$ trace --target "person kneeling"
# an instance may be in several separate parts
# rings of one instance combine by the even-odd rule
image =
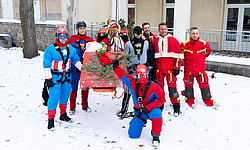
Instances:
[[[159,138],[162,128],[162,113],[159,107],[163,105],[165,101],[165,98],[164,93],[160,86],[158,85],[154,82],[149,80],[148,77],[148,70],[146,66],[142,64],[138,65],[136,69],[136,77],[138,78],[134,79],[130,74],[124,72],[119,66],[119,60],[113,60],[113,67],[114,71],[116,74],[121,80],[121,81],[129,87],[133,99],[135,114],[132,120],[130,121],[129,126],[128,133],[130,138],[139,138],[141,134],[142,130],[148,119],[152,120],[152,127],[151,134],[153,137],[152,145],[155,147],[158,147],[160,142]]]

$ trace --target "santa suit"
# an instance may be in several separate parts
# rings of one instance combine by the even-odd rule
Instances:
[[[152,43],[153,47],[155,51],[156,67],[156,73],[155,80],[162,88],[164,91],[164,79],[166,76],[168,87],[170,100],[172,104],[176,103],[180,104],[179,95],[176,88],[176,83],[177,79],[175,75],[173,75],[174,70],[180,70],[181,64],[181,60],[183,56],[179,43],[171,34],[167,34],[167,36],[163,37],[159,35]]]
[[[185,91],[186,101],[191,107],[194,103],[194,95],[193,90],[194,78],[195,76],[201,90],[203,100],[207,106],[212,106],[214,105],[214,101],[211,97],[209,85],[208,81],[208,77],[205,71],[205,60],[207,56],[211,53],[211,49],[209,44],[206,42],[198,38],[198,39],[199,40],[195,41],[190,38],[190,39],[186,41],[181,43],[181,48],[184,54],[184,75]]]
[[[90,37],[85,34],[84,36],[77,35],[73,35],[68,39],[67,43],[69,44],[76,49],[76,52],[81,62],[83,62],[83,55],[85,51],[86,43],[89,42],[93,42],[94,40]],[[73,64],[72,67],[72,73],[71,80],[73,84],[72,85],[72,91],[70,97],[70,109],[71,111],[75,110],[76,106],[76,100],[78,87],[80,76],[80,70],[78,70]],[[88,106],[88,96],[89,90],[87,89],[81,91],[82,99],[82,106],[83,108],[87,108]],[[80,49],[79,47],[80,45]]]
[[[62,81],[57,84],[56,84],[52,87],[49,88],[48,110],[48,118],[55,118],[56,110],[59,101],[60,113],[61,114],[62,114],[66,112],[66,108],[69,96],[70,96],[71,88],[71,84],[68,79],[70,79],[71,63],[77,66],[78,69],[81,68],[81,64],[75,50],[72,46],[64,44],[61,44],[57,39],[55,43],[56,43],[60,49],[62,53],[64,60],[68,60],[66,64],[63,63],[63,60],[60,54],[56,49],[54,45],[51,45],[46,48],[44,55],[43,62],[43,66],[45,73],[45,79],[52,79],[53,83],[60,80]]]
[[[145,86],[138,85],[138,82],[136,86],[136,82],[137,80],[132,77],[134,76],[128,75],[130,74],[124,72],[120,67],[117,67],[114,71],[119,78],[120,78],[122,82],[128,86],[131,92],[133,100],[135,112],[135,117],[131,120],[129,124],[130,124],[128,131],[129,137],[132,138],[139,138],[141,134],[144,125],[149,118],[152,122],[152,131],[151,129],[152,136],[160,136],[160,135],[162,128],[162,113],[159,107],[163,105],[165,101],[164,93],[163,92],[161,88],[157,84],[152,81],[147,81],[151,83],[145,97],[142,102],[142,104],[140,102],[137,96],[137,91],[136,93],[137,90],[140,98],[144,94]],[[142,105],[150,112],[147,115],[140,112],[140,109],[142,109]]]

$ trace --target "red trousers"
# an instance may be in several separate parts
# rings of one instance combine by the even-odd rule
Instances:
[[[185,85],[185,99],[189,106],[191,107],[194,103],[194,98],[195,100],[193,88],[194,81],[194,77],[196,78],[197,82],[199,85],[204,103],[208,106],[213,106],[215,102],[214,101],[212,98],[210,91],[209,84],[209,80],[207,75],[205,71],[197,73],[185,72],[184,73],[184,80],[183,78]]]
[[[89,90],[83,90],[81,92],[81,96],[82,102],[81,104],[83,108],[87,108],[88,106],[88,98]],[[75,92],[71,92],[70,97],[70,109],[71,111],[75,110],[76,106],[77,91],[73,91]]]
[[[158,69],[157,68],[156,73],[155,81],[163,90],[164,92],[164,80],[166,76],[166,79],[168,87],[169,94],[170,100],[172,104],[177,103],[181,104],[180,103],[180,101],[178,92],[176,86],[177,77],[174,75],[173,74],[173,70],[158,71],[160,70]]]

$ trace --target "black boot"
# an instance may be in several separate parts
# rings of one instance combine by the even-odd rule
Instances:
[[[161,111],[162,112],[163,112],[164,106],[164,104],[159,107]]]
[[[50,118],[48,121],[48,129],[51,130],[52,130],[53,127],[54,129],[54,118]]]
[[[176,117],[178,117],[181,112],[180,111],[180,104],[178,103],[174,103],[173,107],[174,109],[174,113],[172,114]]]
[[[153,136],[152,146],[154,147],[158,147],[160,143],[160,141],[159,136]]]
[[[72,119],[68,117],[66,112],[62,114],[61,115],[59,119],[62,121],[69,122],[67,123],[72,123],[74,121]]]
[[[125,116],[123,115],[127,112],[130,96],[131,98],[131,94],[129,94],[125,92],[124,95],[122,102],[122,107],[120,111],[118,113],[117,111],[117,116],[120,117]]]

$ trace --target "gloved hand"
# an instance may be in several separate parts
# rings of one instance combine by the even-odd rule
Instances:
[[[136,69],[136,65],[134,64],[132,65],[129,67],[128,66],[128,70],[129,74],[133,74],[134,73]]]
[[[47,83],[48,88],[53,87],[55,85],[52,80],[53,79],[45,79],[46,85]]]
[[[177,76],[180,72],[180,70],[174,70],[173,73],[173,75]]]
[[[142,113],[147,115],[149,112],[145,106],[141,111]]]
[[[115,70],[119,65],[119,60],[116,59],[112,61],[113,65],[113,69]]]

